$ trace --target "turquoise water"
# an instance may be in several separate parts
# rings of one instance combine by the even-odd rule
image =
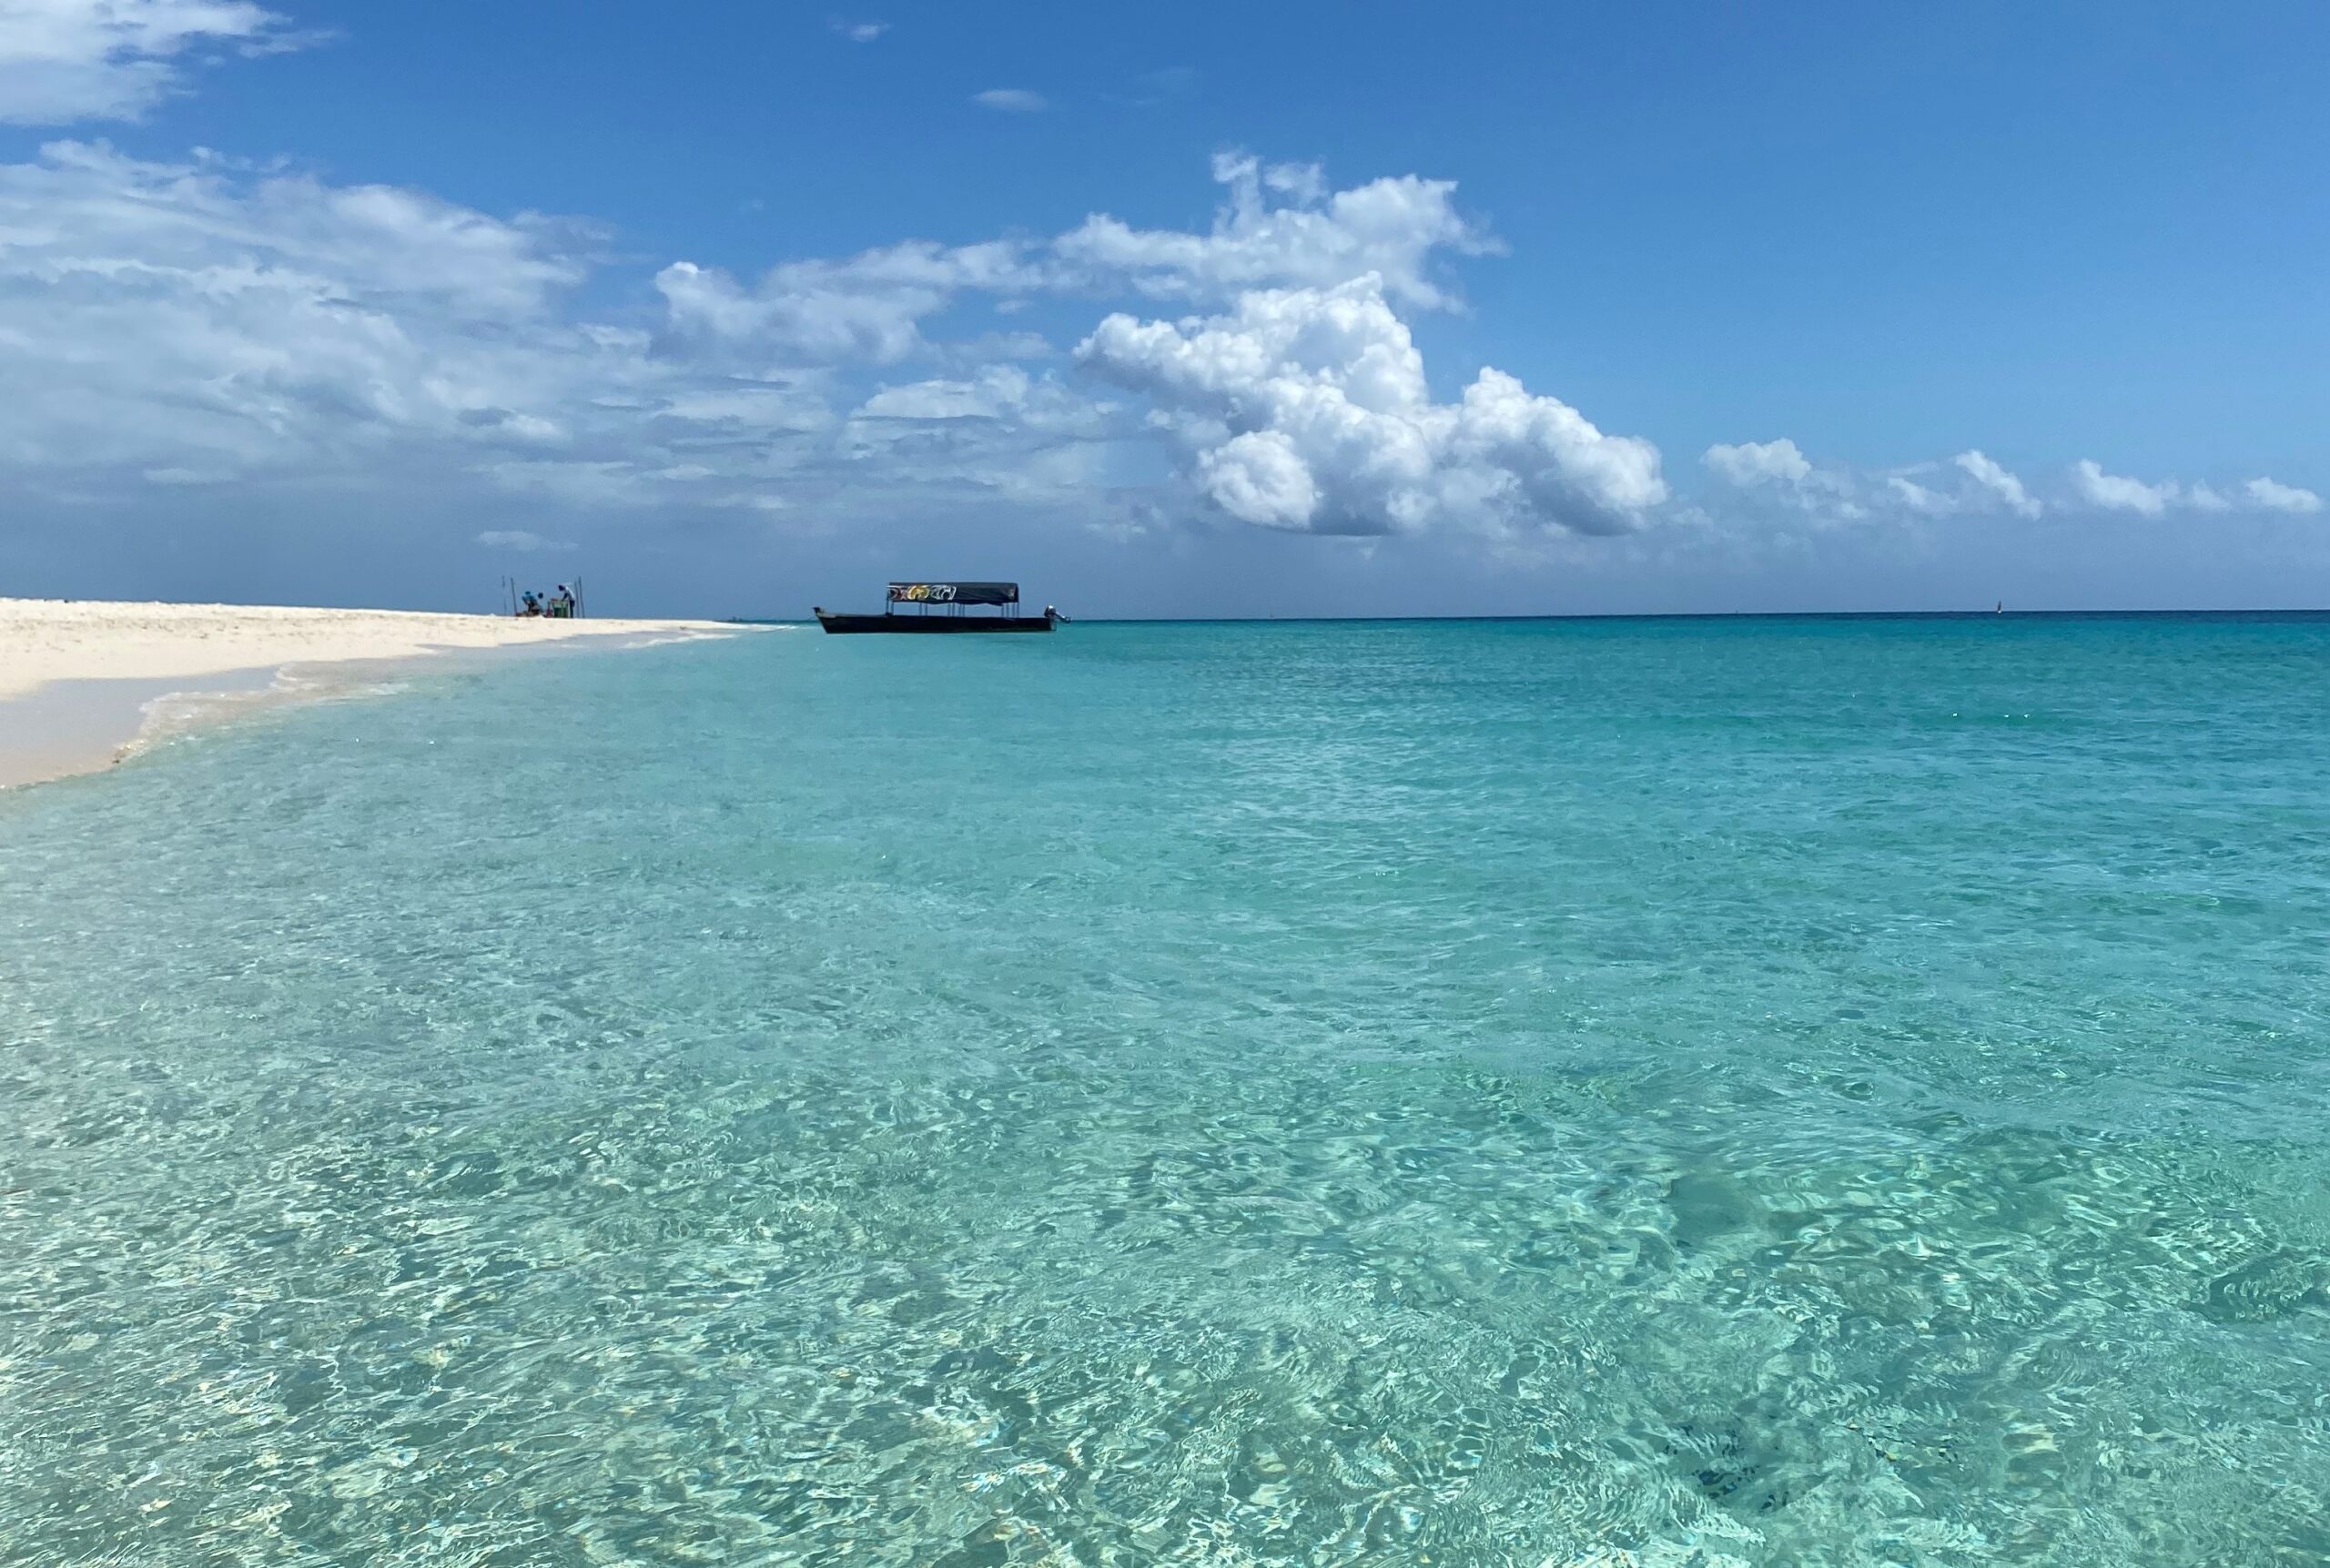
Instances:
[[[1105,627],[941,645],[791,633],[424,676],[396,694],[267,715],[93,778],[0,800],[0,1561],[28,1563],[733,1564],[2317,1564],[2330,1560],[2330,619],[2009,619]]]

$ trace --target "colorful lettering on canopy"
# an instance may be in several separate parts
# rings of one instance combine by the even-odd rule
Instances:
[[[888,584],[888,599],[893,603],[1000,605],[1018,602],[1018,585],[1012,582],[894,582]]]

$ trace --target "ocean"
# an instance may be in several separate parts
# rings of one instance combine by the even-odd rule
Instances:
[[[33,1564],[2323,1564],[2330,1553],[2330,617],[2230,616],[1073,625],[1047,639],[830,639],[802,632],[417,673],[390,693],[258,714],[95,776],[0,797],[0,1562]]]

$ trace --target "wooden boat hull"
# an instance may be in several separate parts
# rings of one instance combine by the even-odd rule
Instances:
[[[820,612],[816,618],[826,632],[832,634],[883,633],[931,634],[1017,632],[1050,632],[1054,628],[1053,618],[1047,616],[1008,616],[938,613],[867,614]]]

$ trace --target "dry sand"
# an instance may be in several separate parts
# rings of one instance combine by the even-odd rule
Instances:
[[[736,632],[734,624],[694,621],[518,618],[450,613],[251,606],[0,599],[0,787],[102,767],[131,750],[166,697],[192,693],[250,693],[277,685],[282,670],[422,658],[451,650],[484,650],[546,644],[580,638],[623,638],[643,642]]]

